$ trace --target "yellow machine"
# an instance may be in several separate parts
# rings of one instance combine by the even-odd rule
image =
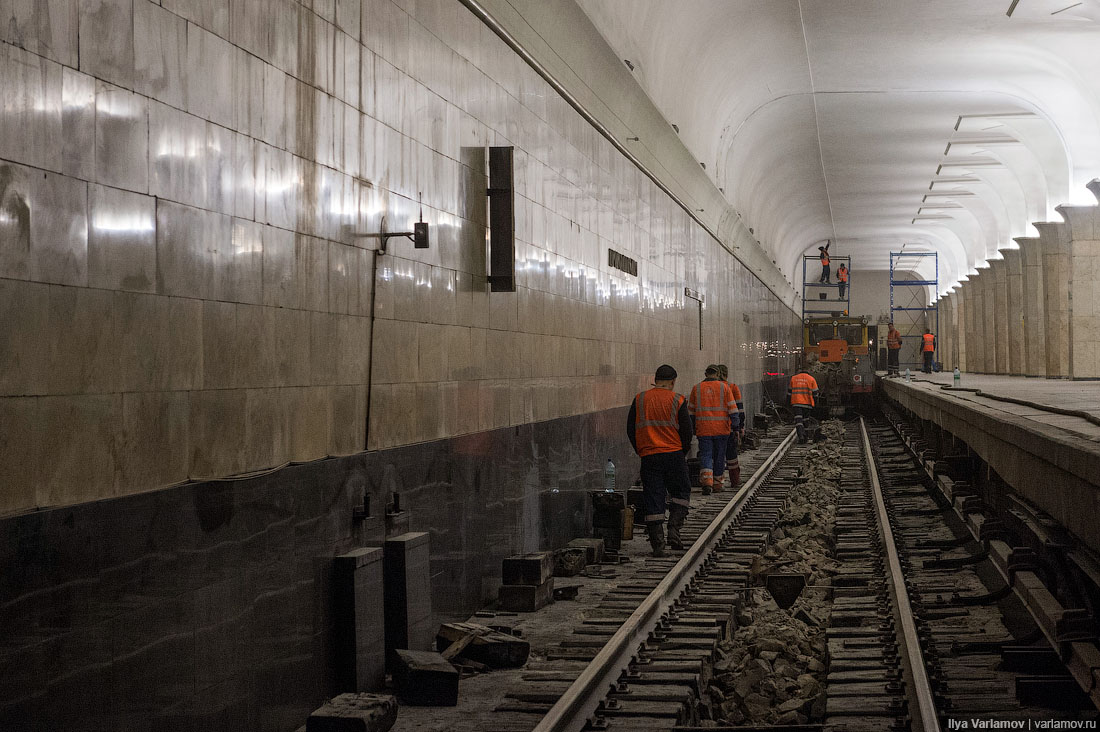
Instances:
[[[819,406],[826,408],[833,414],[841,413],[858,400],[869,399],[873,386],[873,367],[869,352],[869,330],[866,318],[846,316],[807,318],[803,324],[803,355],[807,370],[817,381],[820,389]]]

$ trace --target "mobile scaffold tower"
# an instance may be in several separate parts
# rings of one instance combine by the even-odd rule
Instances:
[[[890,306],[891,318],[901,335],[903,348],[899,356],[900,368],[913,367],[916,371],[922,366],[921,343],[924,328],[928,327],[938,337],[938,304],[929,305],[926,288],[931,287],[936,297],[933,302],[938,298],[938,253],[924,251],[900,252],[890,252]],[[929,257],[933,262],[935,275],[934,279],[901,279],[901,272],[916,273],[921,265],[928,262]],[[939,363],[937,338],[937,352],[933,357],[934,362]]]
[[[836,317],[849,314],[851,288],[853,284],[852,280],[850,256],[830,256],[831,264],[831,283],[820,282],[820,267],[818,255],[803,255],[802,304],[802,317],[803,323],[809,318]],[[849,274],[848,286],[842,299],[839,295],[839,285],[836,281],[836,271],[842,263],[847,267]],[[809,275],[814,275],[813,282]]]

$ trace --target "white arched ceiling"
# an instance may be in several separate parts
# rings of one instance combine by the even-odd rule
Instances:
[[[824,239],[834,239],[834,253],[852,255],[855,268],[887,269],[891,250],[922,248],[940,253],[941,293],[1021,236],[1034,235],[1033,222],[1053,219],[1055,205],[1095,202],[1084,183],[1100,175],[1100,78],[1094,70],[1100,41],[1100,0],[1018,0],[1009,18],[1010,0],[925,0],[905,3],[882,0],[576,0],[612,47],[633,65],[636,78],[784,273],[799,287],[803,254],[812,254]]]

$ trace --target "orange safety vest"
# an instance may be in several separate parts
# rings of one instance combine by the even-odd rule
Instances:
[[[729,413],[736,411],[736,402],[732,389],[728,383],[718,380],[706,380],[692,387],[688,401],[688,411],[695,419],[695,435],[703,436],[726,435],[730,434],[731,428]]]
[[[889,349],[896,350],[901,348],[901,337],[900,332],[895,329],[888,331],[887,338],[887,345]]]
[[[680,440],[678,412],[685,399],[682,395],[668,389],[654,387],[635,396],[635,439],[639,456],[643,457],[654,454],[680,451],[684,448]]]
[[[790,378],[791,406],[814,406],[813,391],[818,389],[818,385],[814,377],[806,373],[798,373]]]
[[[922,352],[934,352],[934,334],[927,333],[922,336],[923,341]]]
[[[830,263],[830,259],[828,254],[822,253],[820,256],[820,262],[822,266],[828,266]]]
[[[842,267],[837,270],[837,277],[839,282],[846,283],[848,280],[848,270],[842,266]]]

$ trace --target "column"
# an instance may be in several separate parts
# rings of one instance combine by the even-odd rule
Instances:
[[[1069,317],[1069,353],[1071,378],[1100,378],[1100,206],[1061,206],[1056,209],[1066,220],[1070,238]],[[1095,180],[1088,186],[1100,200],[1100,180]]]
[[[949,370],[949,352],[951,338],[950,317],[950,307],[946,296],[939,296],[935,302],[938,312],[938,329],[934,328],[933,331],[937,337],[937,356],[943,370]]]
[[[975,334],[975,342],[978,347],[978,373],[993,373],[992,340],[994,330],[992,309],[989,294],[989,285],[992,279],[990,271],[987,267],[978,271],[978,275],[971,279],[975,282],[976,290]]]
[[[1019,237],[1014,240],[1020,245],[1023,296],[1024,354],[1024,372],[1026,376],[1041,377],[1046,375],[1045,338],[1045,302],[1041,244],[1038,237]]]
[[[992,276],[989,301],[992,305],[991,312],[994,328],[991,332],[992,341],[993,365],[992,372],[998,374],[1008,374],[1008,315],[1006,266],[1003,259],[992,259],[990,263],[990,272]]]
[[[975,373],[980,373],[983,367],[981,355],[981,341],[978,334],[979,322],[979,314],[981,310],[981,301],[978,282],[979,274],[970,275],[964,287],[967,291],[966,326],[967,354],[968,371]]]
[[[953,370],[957,365],[957,350],[956,303],[952,293],[947,293],[941,299],[941,332],[945,334],[940,343],[941,359],[944,370]]]
[[[1069,227],[1066,223],[1040,222],[1035,224],[1038,230],[1042,255],[1045,302],[1045,346],[1047,378],[1071,378],[1069,355],[1070,292],[1067,284],[1070,280],[1070,240]]]
[[[956,316],[957,366],[963,371],[967,371],[969,367],[969,356],[967,350],[966,316],[969,306],[967,301],[968,291],[964,283],[960,283],[953,292],[953,298],[955,302],[957,311]]]
[[[1022,259],[1019,249],[1007,249],[1003,252],[1006,271],[1007,313],[1008,339],[1007,345],[1008,353],[1007,373],[1014,375],[1021,375],[1025,373],[1024,358]]]

